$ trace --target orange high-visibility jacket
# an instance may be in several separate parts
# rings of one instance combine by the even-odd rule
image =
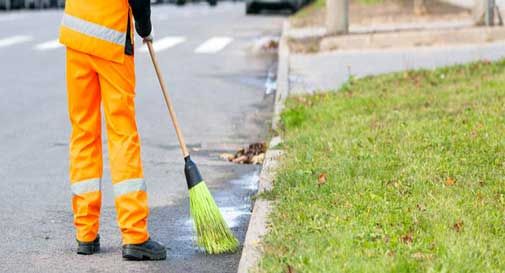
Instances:
[[[60,42],[70,48],[95,56],[108,60],[120,63],[124,61],[126,39],[128,34],[127,31],[133,29],[128,27],[130,16],[130,12],[128,0],[67,0],[65,10],[60,29]]]

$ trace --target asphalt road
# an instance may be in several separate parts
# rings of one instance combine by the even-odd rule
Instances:
[[[122,260],[120,250],[120,236],[116,222],[109,173],[108,162],[104,163],[105,176],[101,223],[102,253],[91,256],[76,256],[70,202],[71,196],[68,178],[68,142],[70,131],[66,105],[65,74],[65,50],[55,42],[62,10],[0,13],[0,235],[0,272],[236,272],[241,252],[210,257],[195,247],[191,222],[188,215],[188,203],[182,161],[175,136],[166,112],[150,60],[137,43],[136,59],[137,85],[137,120],[142,142],[142,152],[151,210],[149,225],[152,237],[168,246],[168,260],[158,262],[127,262]],[[167,5],[153,7],[153,20],[160,64],[166,78],[184,132],[194,157],[234,233],[243,241],[250,212],[250,197],[256,189],[259,166],[235,165],[218,159],[219,154],[265,138],[268,133],[273,97],[265,94],[265,79],[268,69],[276,63],[274,54],[252,53],[251,46],[264,35],[279,35],[282,17],[276,15],[244,16],[244,4],[224,2],[212,9],[204,3],[188,5],[182,8]]]

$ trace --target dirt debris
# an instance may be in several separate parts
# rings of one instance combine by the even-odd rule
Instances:
[[[265,156],[266,149],[267,147],[265,143],[254,143],[245,148],[239,149],[235,154],[227,153],[222,153],[219,157],[224,160],[238,164],[262,164],[264,160]]]

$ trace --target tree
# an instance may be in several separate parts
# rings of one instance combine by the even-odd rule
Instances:
[[[414,13],[417,15],[423,15],[427,13],[427,11],[426,0],[414,0]]]

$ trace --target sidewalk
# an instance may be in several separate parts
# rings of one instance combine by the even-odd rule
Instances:
[[[328,52],[315,54],[290,54],[289,61],[289,94],[292,95],[319,91],[336,90],[352,76],[361,77],[413,69],[430,69],[449,65],[466,63],[479,60],[498,60],[505,57],[505,41],[480,45],[464,45],[445,47],[420,47],[414,48],[355,50]]]
[[[318,91],[336,90],[351,77],[362,77],[406,70],[417,69],[428,69],[483,60],[494,61],[505,57],[505,27],[488,28],[484,27],[473,27],[472,21],[462,21],[458,22],[450,21],[444,22],[436,22],[415,24],[409,23],[376,25],[372,27],[363,27],[355,26],[349,35],[326,37],[324,28],[292,28],[289,23],[285,23],[284,30],[284,39],[289,40],[288,59],[288,94],[312,93]],[[310,42],[316,48],[314,53],[310,51]],[[308,48],[309,52],[305,52],[304,47]],[[301,40],[302,46],[297,45]],[[309,46],[304,45],[308,40]]]

